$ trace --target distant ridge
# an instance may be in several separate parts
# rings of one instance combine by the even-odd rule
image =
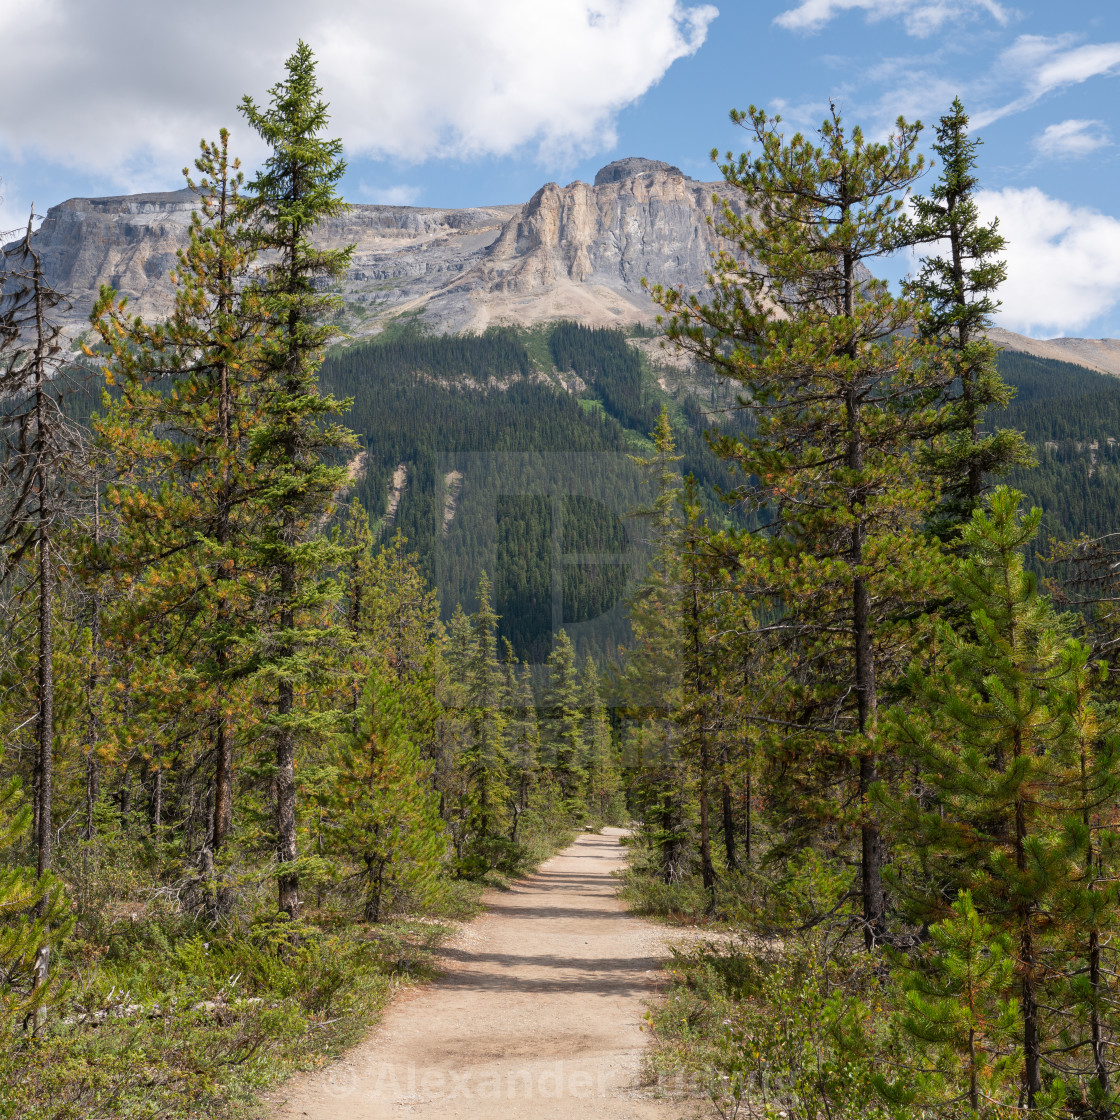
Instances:
[[[1001,328],[992,328],[987,335],[997,345],[1005,349],[1028,354],[1035,357],[1052,359],[1078,365],[1103,373],[1120,376],[1120,339],[1090,339],[1063,337],[1044,340],[1033,339]]]

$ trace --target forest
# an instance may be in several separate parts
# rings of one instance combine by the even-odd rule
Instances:
[[[169,319],[149,323],[104,287],[78,350],[55,321],[67,297],[46,282],[32,232],[6,250],[0,281],[0,727],[0,1117],[239,1116],[294,1070],[321,1066],[361,1036],[402,984],[426,980],[447,930],[583,830],[628,826],[623,898],[632,911],[710,932],[672,956],[666,993],[649,1011],[651,1073],[722,1117],[1111,1117],[1119,1110],[1116,930],[1120,812],[1115,500],[1118,382],[1077,367],[998,352],[986,336],[1005,275],[1000,228],[977,213],[979,143],[958,100],[935,127],[935,180],[919,195],[921,126],[900,120],[888,140],[872,141],[833,111],[816,134],[792,134],[760,109],[732,113],[752,150],[719,164],[750,209],[725,210],[707,292],[650,285],[664,341],[696,361],[672,386],[625,334],[565,322],[447,339],[398,323],[371,342],[343,346],[332,285],[350,254],[312,244],[315,225],[340,213],[343,160],[308,48],[301,42],[263,106],[246,97],[239,111],[270,153],[251,178],[229,151],[229,133],[202,144],[187,182],[200,196]],[[910,245],[921,261],[900,291],[873,279],[875,261]]]

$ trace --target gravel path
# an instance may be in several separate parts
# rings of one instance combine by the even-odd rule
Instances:
[[[648,1038],[639,1028],[665,952],[663,931],[628,914],[616,898],[612,872],[626,863],[618,829],[607,829],[600,835],[586,835],[509,891],[488,896],[488,909],[445,953],[447,972],[441,980],[393,1003],[379,1028],[332,1068],[291,1081],[275,1120],[374,1120],[412,1115],[450,1120],[491,1120],[495,1118],[566,1120],[679,1120],[683,1103],[654,1099],[640,1087],[641,1052]]]

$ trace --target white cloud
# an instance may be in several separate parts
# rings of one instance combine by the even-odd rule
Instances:
[[[862,11],[870,21],[892,18],[900,18],[909,34],[921,37],[934,33],[946,24],[985,13],[1003,26],[1011,19],[1012,12],[995,0],[802,0],[798,5],[779,14],[775,19],[775,23],[790,30],[810,32],[819,30],[839,14],[854,10]]]
[[[976,200],[985,219],[999,216],[1000,230],[1007,240],[1008,279],[999,291],[1003,304],[998,320],[999,325],[1025,333],[1042,335],[1075,332],[1120,302],[1120,219],[1050,197],[1037,188],[980,191]]]
[[[1110,144],[1104,122],[1097,120],[1069,119],[1062,122],[1050,125],[1034,138],[1033,145],[1040,155],[1049,158],[1075,158],[1087,155]]]
[[[1074,37],[1068,34],[1052,37],[1025,35],[1019,37],[1013,45],[1001,54],[998,64],[999,72],[1022,75],[1024,94],[1000,107],[974,115],[973,126],[983,127],[1010,114],[1030,107],[1051,92],[1084,82],[1094,77],[1112,75],[1120,72],[1120,42],[1073,46]]]
[[[302,0],[192,0],[177,5],[141,0],[5,0],[0,5],[0,40],[4,45],[4,110],[0,126],[0,146],[102,175],[131,190],[164,182],[186,163],[201,137],[229,125],[242,155],[257,156],[235,109],[243,92],[262,102],[300,36],[317,52],[320,81],[332,106],[332,132],[344,138],[348,151],[414,161],[436,156],[504,155],[530,145],[546,163],[611,145],[615,115],[657,83],[672,63],[697,51],[718,11],[709,4],[686,6],[687,0],[415,0],[338,0],[310,7]]]
[[[358,193],[363,201],[382,205],[403,206],[414,205],[419,199],[421,192],[421,187],[404,184],[400,184],[387,187],[380,187],[361,182]]]

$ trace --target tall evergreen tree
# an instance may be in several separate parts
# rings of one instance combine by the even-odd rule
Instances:
[[[544,704],[546,720],[542,738],[548,765],[570,812],[577,816],[580,809],[579,798],[585,792],[586,775],[579,676],[574,648],[566,631],[562,629],[556,634],[553,649],[547,660],[548,680]]]
[[[898,829],[914,846],[923,870],[918,889],[909,889],[915,918],[928,920],[941,914],[946,896],[969,890],[978,914],[1014,941],[1022,1035],[1024,1097],[1030,1109],[1043,1100],[1046,1008],[1069,999],[1042,998],[1059,973],[1045,958],[1069,952],[1062,926],[1072,913],[1090,936],[1078,938],[1076,972],[1092,971],[1092,917],[1101,913],[1093,894],[1097,875],[1087,867],[1093,848],[1085,816],[1114,803],[1120,786],[1120,746],[1115,737],[1092,734],[1094,749],[1089,755],[1084,732],[1091,729],[1085,687],[1086,649],[1068,637],[1068,621],[1057,615],[1023,562],[1023,550],[1037,532],[1041,511],[1019,516],[1019,493],[999,486],[961,532],[964,552],[951,581],[952,591],[973,624],[960,632],[943,623],[940,636],[950,659],[944,670],[930,674],[915,665],[908,682],[917,707],[893,711],[888,731],[912,766],[924,795],[903,803]],[[1090,1011],[1100,1009],[1099,991],[1082,992]],[[1094,1047],[1095,1039],[1079,1038],[1070,1049]],[[1090,1076],[1100,1079],[1094,1059]]]
[[[254,434],[250,455],[270,518],[261,528],[258,550],[261,567],[271,573],[266,643],[262,647],[258,679],[274,688],[275,712],[269,721],[275,745],[276,824],[279,910],[299,916],[295,750],[300,739],[325,732],[335,720],[331,712],[313,710],[306,690],[323,668],[318,655],[335,636],[321,614],[336,591],[328,573],[345,560],[340,546],[325,539],[320,527],[348,473],[328,460],[354,444],[354,435],[331,420],[349,404],[319,393],[317,374],[327,344],[337,332],[323,320],[340,302],[322,290],[322,283],[345,273],[353,248],[319,249],[310,240],[316,224],[346,209],[337,189],[345,170],[341,140],[321,138],[330,116],[316,77],[313,52],[302,40],[286,62],[286,77],[270,89],[268,106],[261,108],[246,94],[240,111],[271,151],[262,168],[247,186],[246,209],[254,247],[270,257],[256,284],[269,325],[262,343],[261,423]]]
[[[630,600],[632,643],[625,652],[620,687],[625,730],[624,751],[631,795],[640,807],[658,854],[664,881],[673,882],[682,871],[687,841],[683,774],[676,723],[671,722],[673,698],[679,693],[682,678],[681,655],[684,645],[680,607],[679,558],[682,541],[679,499],[682,485],[678,464],[680,460],[667,410],[663,407],[651,436],[655,449],[648,457],[633,457],[646,472],[655,497],[649,506],[634,512],[645,524],[651,556],[645,577]]]
[[[235,711],[243,722],[248,709],[237,697],[238,686],[253,670],[256,652],[254,540],[263,516],[258,474],[249,460],[249,444],[261,420],[257,402],[263,308],[250,281],[253,257],[243,224],[239,161],[230,157],[226,129],[215,143],[203,141],[194,165],[199,178],[183,172],[198,198],[187,247],[179,253],[173,313],[166,322],[148,323],[129,314],[126,301],[105,287],[90,314],[106,356],[106,379],[119,393],[94,426],[97,447],[116,475],[104,494],[116,521],[116,533],[92,546],[91,568],[111,571],[123,590],[113,614],[111,638],[120,650],[145,651],[129,684],[136,704],[147,707],[169,743],[204,737],[213,741],[212,824],[203,844],[215,856],[225,847],[233,821],[235,740],[248,738],[248,726],[235,727]]]
[[[506,729],[511,776],[510,804],[513,821],[510,834],[511,842],[516,843],[523,814],[528,810],[532,791],[541,774],[540,733],[535,699],[532,687],[531,672],[527,664],[518,665],[512,643],[503,638],[503,660]]]
[[[720,232],[731,244],[714,261],[711,301],[655,286],[653,295],[669,315],[667,336],[747,388],[746,402],[758,427],[747,437],[722,437],[716,448],[740,467],[748,480],[741,492],[770,523],[769,535],[744,538],[741,562],[754,573],[754,595],[781,610],[787,642],[796,649],[802,678],[780,718],[805,727],[802,736],[788,735],[780,743],[795,770],[814,775],[801,811],[832,819],[847,804],[860,836],[860,890],[866,941],[873,945],[887,933],[880,824],[869,794],[880,777],[879,693],[912,636],[898,613],[917,614],[937,577],[937,552],[921,536],[932,498],[912,459],[912,449],[939,432],[943,418],[934,406],[944,391],[944,375],[926,344],[903,333],[919,309],[912,300],[893,298],[886,284],[870,278],[866,262],[895,249],[905,193],[924,165],[914,153],[920,126],[900,120],[886,142],[871,142],[832,111],[814,139],[798,133],[787,140],[777,119],[755,109],[731,116],[758,144],[757,154],[729,155],[720,170],[750,206],[741,216],[726,205]],[[854,779],[854,797],[841,792]]]
[[[34,790],[34,826],[38,875],[43,876],[51,867],[53,835],[54,647],[53,629],[56,605],[56,542],[62,517],[67,474],[74,475],[81,460],[80,442],[64,415],[61,402],[69,383],[63,373],[66,361],[57,314],[68,306],[67,298],[47,282],[40,255],[33,243],[31,218],[22,239],[5,253],[0,280],[0,513],[0,580],[7,581],[27,554],[35,558],[34,587],[37,601],[35,717],[37,742]]]
[[[603,696],[601,679],[593,658],[588,656],[584,664],[581,679],[582,705],[585,718],[584,740],[586,745],[588,782],[587,791],[587,804],[593,819],[600,824],[619,824],[623,810],[619,772],[608,710]]]
[[[502,674],[497,658],[497,627],[499,620],[492,603],[492,584],[484,571],[478,583],[478,609],[470,618],[471,638],[469,659],[464,667],[463,680],[467,690],[467,738],[459,762],[467,771],[472,803],[470,828],[474,838],[485,843],[505,832],[507,805],[508,764]]]
[[[959,98],[954,99],[950,112],[940,118],[933,150],[941,160],[941,175],[928,196],[913,197],[913,218],[902,222],[899,237],[910,244],[944,246],[946,254],[922,257],[918,275],[909,285],[911,296],[925,306],[919,321],[920,335],[941,347],[951,375],[952,404],[944,421],[945,435],[933,445],[929,462],[942,487],[941,503],[930,520],[935,531],[951,535],[967,522],[988,485],[985,479],[1032,462],[1031,452],[1020,434],[1008,429],[985,432],[983,421],[989,410],[1005,408],[1012,394],[996,366],[997,349],[985,333],[1000,302],[994,296],[1006,276],[1007,264],[998,257],[1007,245],[998,228],[998,219],[982,223],[975,198],[979,182],[976,171],[979,140],[968,135],[969,118]]]

